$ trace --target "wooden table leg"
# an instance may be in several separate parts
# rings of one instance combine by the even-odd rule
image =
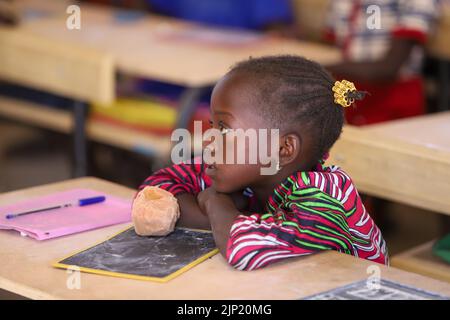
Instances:
[[[449,61],[445,60],[439,59],[439,87],[438,100],[439,98],[438,105],[438,111],[445,111],[450,110],[449,94],[450,81],[449,77],[450,77],[449,73],[450,73]]]
[[[74,177],[81,177],[87,175],[87,149],[86,126],[86,121],[88,110],[88,104],[80,101],[75,101],[73,106],[74,108],[73,113],[74,119],[73,126],[74,148]]]

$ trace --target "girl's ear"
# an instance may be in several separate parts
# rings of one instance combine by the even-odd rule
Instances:
[[[302,141],[299,135],[291,133],[293,134],[287,134],[281,137],[280,138],[280,149],[279,153],[280,165],[281,167],[285,166],[296,160],[299,154],[300,154],[302,145]]]

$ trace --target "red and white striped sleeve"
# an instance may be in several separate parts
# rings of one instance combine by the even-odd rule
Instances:
[[[203,190],[209,187],[211,184],[210,178],[204,173],[205,165],[203,162],[194,160],[190,164],[186,163],[176,164],[170,167],[164,168],[157,171],[146,179],[140,186],[138,190],[142,190],[146,186],[157,186],[165,190],[170,192],[174,195],[178,195],[184,193],[188,193],[196,195]]]

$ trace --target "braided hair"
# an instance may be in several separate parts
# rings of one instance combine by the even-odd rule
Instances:
[[[230,70],[229,74],[235,73],[244,74],[250,76],[254,87],[257,91],[257,97],[261,110],[257,110],[269,120],[274,128],[302,128],[301,132],[306,132],[312,136],[314,143],[314,150],[310,160],[312,164],[322,159],[339,137],[341,133],[344,121],[344,108],[335,103],[332,88],[335,82],[332,76],[319,64],[299,56],[289,55],[280,55],[278,56],[268,56],[257,58],[252,58],[238,63]],[[359,100],[364,97],[365,92],[356,91],[347,97]]]

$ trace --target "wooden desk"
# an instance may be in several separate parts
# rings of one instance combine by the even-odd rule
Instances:
[[[432,115],[428,115],[363,127],[346,126],[341,137],[331,151],[330,163],[338,165],[348,172],[356,184],[359,191],[375,196],[445,214],[450,215],[450,207],[448,199],[450,192],[450,112],[446,112]]]
[[[375,134],[384,139],[392,140],[394,144],[399,143],[405,143],[411,152],[416,151],[413,157],[409,159],[399,160],[399,166],[398,171],[403,170],[405,175],[413,177],[408,180],[398,181],[398,187],[406,191],[411,191],[405,202],[416,205],[420,202],[419,207],[445,214],[450,214],[450,203],[448,199],[450,192],[450,111],[434,114],[421,116],[393,121],[365,127],[363,128],[370,134]],[[396,180],[396,176],[392,176],[392,180]],[[418,200],[413,201],[413,197]]]
[[[365,126],[364,129],[369,132],[379,134],[397,139],[415,145],[423,146],[431,150],[438,150],[446,153],[450,153],[450,111],[438,113],[391,121],[369,126]]]
[[[450,112],[440,113],[387,122],[360,128],[346,126],[341,138],[332,149],[330,162],[338,165],[348,172],[354,181],[359,191],[372,195],[444,214],[450,215],[450,205],[448,198],[450,191]],[[392,265],[405,270],[444,280],[449,281],[450,267],[431,254],[431,243],[428,243],[392,257]]]
[[[98,102],[109,103],[114,100],[115,91],[115,71],[112,58],[108,54],[92,48],[87,48],[65,44],[46,38],[23,32],[18,28],[7,27],[1,26],[0,32],[0,79],[41,90],[48,91],[74,100],[73,107],[73,126],[75,166],[74,171],[74,176],[82,176],[86,174],[86,152],[85,119],[89,102]],[[59,7],[61,3],[57,4],[53,1],[55,7]],[[41,2],[45,9],[45,3]]]
[[[81,290],[69,290],[66,285],[69,276],[66,271],[52,268],[50,262],[108,237],[127,226],[125,224],[110,227],[56,239],[40,242],[19,236],[17,232],[0,230],[0,288],[33,299],[271,299],[295,299],[311,295],[367,278],[366,269],[373,263],[335,252],[326,252],[281,263],[260,270],[249,272],[237,271],[230,267],[220,255],[215,256],[169,282],[164,284],[81,273]],[[0,206],[48,193],[78,187],[86,187],[95,189],[124,198],[131,198],[135,191],[109,182],[93,178],[82,178],[8,193],[0,195]],[[380,265],[383,278],[450,296],[450,285],[421,276]]]
[[[388,122],[364,127],[365,133],[377,137],[378,141],[390,140],[389,145],[394,147],[390,149],[385,149],[383,153],[378,152],[378,157],[385,159],[380,161],[385,161],[385,172],[372,172],[380,176],[386,175],[390,176],[390,181],[380,184],[383,189],[382,193],[374,192],[388,198],[445,214],[450,214],[450,204],[448,196],[450,192],[450,111],[421,116]],[[450,282],[450,266],[432,254],[432,242],[428,242],[392,257],[392,265],[399,268]],[[371,192],[375,189],[363,187],[361,191]],[[378,168],[372,164],[371,169]]]
[[[317,44],[264,36],[260,34],[242,31],[226,31],[227,37],[240,37],[244,33],[250,37],[249,42],[244,41],[237,45],[230,45],[226,40],[215,42],[209,40],[201,41],[194,37],[189,37],[188,32],[192,34],[202,33],[211,30],[219,30],[180,20],[152,15],[148,15],[134,21],[120,22],[117,16],[121,11],[113,8],[80,3],[82,17],[80,30],[67,30],[66,25],[67,14],[63,11],[55,15],[53,10],[49,16],[38,19],[24,20],[17,30],[21,32],[71,45],[89,47],[109,53],[113,56],[118,70],[124,73],[181,85],[188,87],[199,87],[212,85],[225,74],[234,63],[247,58],[268,55],[288,53],[301,55],[324,64],[336,63],[342,58],[339,50],[333,47]],[[226,32],[222,29],[216,37],[220,38],[221,33]]]

